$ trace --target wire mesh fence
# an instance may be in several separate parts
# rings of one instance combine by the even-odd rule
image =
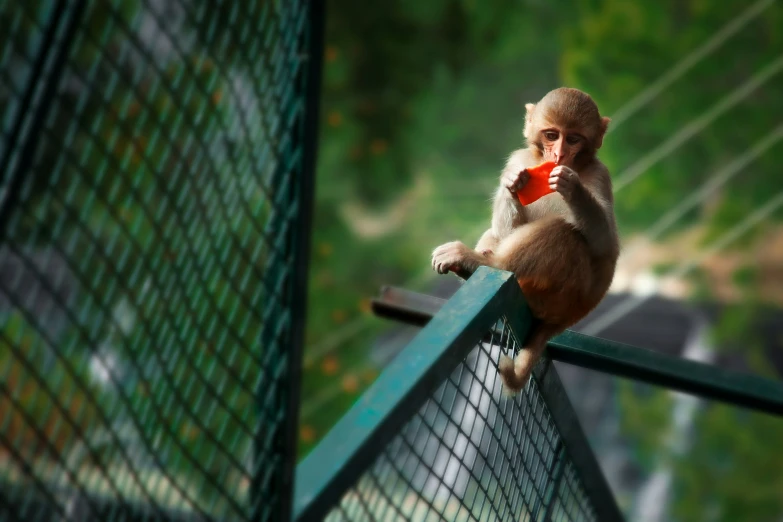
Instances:
[[[295,428],[303,290],[311,189],[312,77],[319,45],[313,3],[301,1],[106,0],[102,1],[6,0],[0,8],[0,106],[2,110],[0,201],[0,520],[271,520],[288,510],[295,445]]]
[[[496,364],[501,351],[517,353],[519,345],[505,320],[501,320],[454,370],[384,449],[362,476],[331,511],[326,520],[379,521],[410,520],[425,521],[599,521],[593,504],[606,499],[592,498],[587,494],[535,378],[516,397],[506,397],[502,392]],[[554,372],[550,364],[546,371]]]

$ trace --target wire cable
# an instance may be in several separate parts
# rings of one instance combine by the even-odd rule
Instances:
[[[688,196],[677,205],[668,211],[640,235],[648,239],[656,239],[678,222],[687,212],[705,200],[737,174],[776,144],[783,139],[783,122],[757,142],[746,152],[733,160],[717,172],[697,190],[690,192]],[[639,248],[632,248],[624,255],[629,256],[636,252]]]
[[[619,174],[617,181],[614,185],[614,193],[616,194],[656,164],[702,131],[716,119],[735,106],[755,90],[783,70],[783,54],[744,83],[723,98],[711,108],[689,122],[670,138],[642,157]]]
[[[722,235],[707,248],[682,263],[665,275],[665,277],[675,278],[683,276],[700,264],[708,257],[721,250],[744,234],[750,229],[783,205],[783,192],[781,192],[735,226]],[[650,293],[625,299],[597,318],[589,322],[585,327],[580,329],[580,333],[587,335],[595,336],[643,304],[651,297]]]
[[[733,19],[713,35],[709,40],[686,56],[665,73],[657,80],[618,109],[612,116],[612,121],[607,133],[613,132],[613,131],[658,96],[662,92],[691,69],[698,63],[718,49],[739,31],[773,4],[777,0],[759,0]]]

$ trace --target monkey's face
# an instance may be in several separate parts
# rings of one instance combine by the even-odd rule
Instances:
[[[551,161],[578,171],[577,164],[583,164],[593,158],[596,152],[601,146],[610,118],[601,117],[595,102],[585,93],[574,89],[562,88],[550,92],[537,104],[527,103],[526,108],[525,129],[524,134],[528,144],[535,147],[540,153],[545,161]]]
[[[559,126],[550,125],[543,128],[540,132],[540,141],[544,159],[546,161],[553,161],[558,165],[562,165],[571,168],[575,168],[575,161],[578,154],[584,147],[587,142],[585,136],[575,131]]]

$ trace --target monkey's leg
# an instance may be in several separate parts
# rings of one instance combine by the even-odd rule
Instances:
[[[510,395],[517,393],[522,390],[527,383],[534,367],[540,358],[549,339],[561,331],[563,329],[539,322],[533,328],[525,345],[513,360],[507,355],[501,355],[498,364],[498,370],[503,386],[504,392]]]
[[[482,235],[477,244],[475,248],[475,251],[482,255],[486,256],[493,253],[499,243],[499,241],[494,232],[492,228],[490,228]]]
[[[536,321],[523,348],[513,361],[507,356],[501,357],[498,367],[506,392],[517,392],[524,387],[548,340],[584,315],[588,309],[584,306],[586,291],[592,284],[592,269],[588,247],[585,240],[573,226],[560,217],[542,219],[519,227],[499,244],[492,263],[499,268],[513,272],[516,276]]]
[[[592,271],[592,265],[587,243],[575,227],[558,216],[550,216],[518,227],[498,244],[488,264],[514,273],[521,284],[525,281],[531,281],[536,288],[548,288],[566,290],[572,295],[580,292],[585,285],[589,285]]]

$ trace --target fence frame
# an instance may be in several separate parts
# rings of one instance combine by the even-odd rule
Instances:
[[[42,41],[32,55],[34,64],[26,81],[21,103],[15,114],[4,152],[0,160],[0,189],[5,185],[4,194],[0,191],[0,239],[4,238],[8,218],[17,202],[18,194],[33,160],[45,118],[55,97],[56,88],[59,84],[74,39],[74,35],[81,20],[85,7],[85,0],[77,0],[69,4],[68,0],[59,0],[50,9]]]
[[[567,331],[549,342],[547,352],[551,359],[602,372],[698,396],[703,398],[783,417],[783,382],[773,380],[729,370],[704,363],[663,354],[647,349]]]
[[[549,341],[546,352],[549,359],[690,394],[709,400],[715,400],[735,406],[742,407],[773,415],[783,416],[783,382],[730,370],[705,363],[686,359],[618,342],[586,335],[571,331],[567,331]],[[384,287],[379,298],[372,301],[372,306],[376,315],[416,326],[426,326],[444,305],[445,300],[395,287]]]
[[[275,459],[281,459],[282,474],[274,477],[276,498],[270,520],[285,522],[291,520],[297,455],[301,380],[307,307],[308,279],[319,125],[326,1],[322,0],[300,0],[280,7],[270,4],[262,7],[275,18],[282,10],[287,16],[288,29],[298,32],[292,57],[302,63],[291,83],[297,98],[301,100],[300,114],[291,124],[291,148],[301,150],[300,165],[296,170],[285,171],[289,174],[285,188],[275,187],[286,203],[281,219],[289,222],[289,231],[282,240],[284,253],[283,262],[290,263],[290,270],[280,278],[281,299],[290,317],[288,331],[279,341],[286,357],[283,364],[263,368],[284,391],[272,438]],[[68,58],[75,46],[89,10],[86,0],[54,0],[47,7],[40,25],[40,40],[28,56],[31,66],[22,83],[18,104],[11,115],[8,133],[3,138],[5,146],[0,154],[0,240],[6,240],[9,218],[20,204],[22,191],[44,131],[46,119],[57,100],[56,94],[69,65]],[[176,509],[100,494],[82,494],[76,498],[79,492],[44,484],[34,493],[53,504],[52,493],[74,496],[76,509],[81,502],[95,510],[96,517],[108,517],[122,508],[125,517],[154,520],[203,520],[210,517],[196,511]],[[265,511],[266,491],[256,482],[266,462],[258,462],[259,449],[270,443],[263,426],[256,429],[255,464],[248,493],[252,520],[268,520],[269,511]],[[17,506],[7,499],[10,485],[3,483],[0,487],[0,515],[15,512]],[[253,343],[256,353],[263,357],[264,340],[259,337]],[[13,450],[14,443],[0,435],[0,445]],[[258,406],[263,406],[264,390],[258,390],[255,396]]]
[[[298,466],[294,508],[295,520],[304,521],[323,519],[341,496],[359,479],[366,468],[366,463],[372,461],[398,433],[397,428],[415,414],[428,396],[468,354],[502,315],[507,317],[509,326],[517,339],[525,339],[530,326],[531,316],[515,278],[510,273],[481,266],[394,360],[357,402]],[[543,398],[551,414],[563,443],[596,510],[597,519],[608,522],[621,521],[623,517],[595,458],[554,368],[550,361],[544,360],[534,371]]]
[[[307,67],[302,67],[296,80],[297,88],[304,99],[304,116],[298,121],[294,141],[301,141],[303,155],[301,173],[294,188],[298,207],[296,225],[292,228],[296,233],[291,249],[294,260],[293,270],[287,275],[291,280],[285,283],[291,287],[290,303],[291,319],[288,361],[284,424],[279,442],[283,459],[283,476],[277,478],[281,493],[279,512],[274,515],[281,522],[292,520],[292,515],[298,445],[298,436],[302,366],[305,338],[308,272],[309,268],[313,209],[315,196],[315,179],[318,138],[325,22],[325,0],[305,0],[307,4],[307,28],[303,31],[299,47]],[[250,499],[252,507],[260,507],[265,500],[260,494],[264,491],[254,489],[254,498]],[[259,389],[256,398],[259,407],[263,406],[265,390]],[[251,517],[260,519],[261,514],[254,508]],[[254,475],[260,475],[260,468],[256,467]],[[256,442],[262,446],[266,441],[260,440]]]

